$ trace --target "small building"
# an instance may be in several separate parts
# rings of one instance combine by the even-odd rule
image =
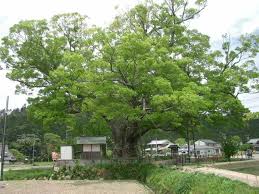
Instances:
[[[99,160],[103,159],[106,155],[106,151],[107,147],[106,142],[106,137],[78,137],[76,143],[76,144],[81,146],[80,150],[80,159],[83,160]]]
[[[201,146],[201,149],[205,148],[204,149],[210,148],[208,147],[212,148],[213,148],[213,151],[214,149],[216,153],[214,154],[217,155],[221,155],[221,145],[218,143],[212,140],[208,139],[199,139],[201,140],[197,140],[195,143],[196,148],[197,147]],[[206,146],[207,146],[207,148],[205,147]],[[204,147],[202,147],[203,145]]]
[[[164,140],[153,140],[147,144],[147,148],[145,150],[146,153],[152,155],[156,155],[160,156],[171,155],[171,150],[170,146],[175,144],[173,144],[173,143],[166,139]]]
[[[212,146],[201,145],[197,145],[196,147],[195,145],[195,151],[197,156],[214,156],[219,155],[219,152],[217,148]],[[194,149],[192,145],[193,150],[194,152]]]
[[[13,154],[9,151],[8,146],[9,145],[5,145],[5,151],[4,158],[4,162],[7,163],[16,161],[16,159]],[[0,142],[0,160],[1,158],[2,148],[2,144]]]
[[[177,156],[179,152],[179,146],[176,144],[171,144],[167,147],[171,149],[171,156],[174,157],[172,156]]]
[[[246,143],[253,145],[254,150],[257,152],[259,152],[259,138],[253,138],[255,139],[251,139]]]
[[[216,156],[220,155],[219,148],[211,146],[201,145],[195,145],[195,149],[196,150],[194,151],[194,145],[190,145],[190,155],[194,156],[194,153],[195,152],[197,156],[206,156],[204,157],[211,156]],[[188,147],[186,146],[184,146],[180,148],[179,151],[180,152],[183,154],[187,154],[188,152]]]

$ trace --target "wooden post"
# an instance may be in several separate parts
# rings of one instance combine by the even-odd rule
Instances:
[[[89,145],[91,145],[90,158],[92,161],[92,144]]]

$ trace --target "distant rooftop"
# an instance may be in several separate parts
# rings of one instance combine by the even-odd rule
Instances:
[[[253,138],[255,139],[251,139],[246,143],[253,144],[257,144],[257,143],[259,140],[259,138]]]
[[[211,143],[215,144],[218,143],[214,141],[209,139],[200,139],[197,141],[201,141],[207,143]]]
[[[167,139],[163,140],[153,140],[149,143],[147,144],[150,145],[155,145],[166,144],[170,144],[172,143],[168,140]]]
[[[76,143],[79,144],[106,144],[106,137],[77,137],[77,139]]]

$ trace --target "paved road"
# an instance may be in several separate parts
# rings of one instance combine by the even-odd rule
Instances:
[[[4,182],[0,183],[0,193],[7,194],[150,194],[154,193],[141,184],[135,181],[46,181],[32,180],[30,181],[12,181]]]

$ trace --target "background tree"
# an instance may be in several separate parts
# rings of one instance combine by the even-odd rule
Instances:
[[[57,135],[52,133],[46,133],[45,135],[44,133],[44,138],[43,142],[46,148],[46,150],[48,161],[51,157],[51,153],[54,152],[58,152],[60,151],[60,147],[63,143],[63,142],[60,136]]]
[[[222,146],[225,158],[229,161],[231,160],[231,157],[238,153],[240,147],[241,141],[240,137],[236,136],[230,136],[232,137],[228,137],[222,142]]]
[[[183,138],[179,138],[175,140],[175,143],[179,146],[187,145],[186,144],[186,140]]]
[[[21,152],[26,154],[24,155],[28,157],[33,161],[31,162],[34,162],[35,157],[39,156],[40,152],[39,153],[40,148],[40,144],[41,142],[39,138],[34,134],[22,134],[17,140],[17,144],[16,144]]]
[[[16,149],[10,149],[9,151],[13,154],[16,159],[16,161],[20,162],[24,162],[25,161],[25,157],[24,154],[23,154]]]

